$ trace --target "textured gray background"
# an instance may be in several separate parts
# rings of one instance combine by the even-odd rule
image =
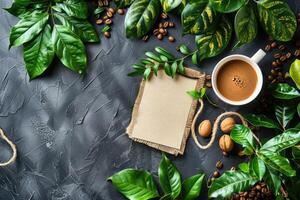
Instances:
[[[0,168],[0,200],[16,199],[25,200],[51,199],[56,200],[76,199],[87,200],[110,200],[123,199],[106,179],[115,172],[129,167],[146,169],[155,174],[157,179],[157,169],[161,156],[160,152],[129,140],[125,133],[125,129],[130,121],[131,112],[141,79],[127,77],[131,64],[136,63],[146,50],[152,50],[157,44],[175,52],[175,47],[179,44],[184,43],[194,48],[194,37],[180,37],[179,26],[170,32],[177,38],[177,42],[173,44],[151,40],[147,43],[125,39],[123,25],[124,16],[115,16],[111,39],[102,38],[101,44],[88,45],[87,49],[89,61],[87,75],[83,78],[67,69],[56,59],[45,76],[30,82],[24,67],[22,48],[14,48],[8,50],[10,28],[16,23],[18,19],[1,9],[0,14],[0,125],[11,139],[16,143],[18,150],[18,157],[16,163],[8,167]],[[202,151],[197,148],[193,141],[189,138],[184,156],[175,157],[169,156],[176,164],[184,178],[201,171],[208,175],[212,173],[216,160],[222,160],[225,164],[225,170],[243,160],[234,155],[224,159],[216,142],[209,150]],[[255,42],[236,51],[228,50],[217,58],[204,62],[196,69],[210,73],[218,60],[227,55],[235,53],[241,53],[249,56],[255,53],[258,48],[263,48],[267,41],[265,34],[261,33]],[[210,91],[211,97],[227,110],[234,110],[245,112],[259,106],[254,103],[250,105],[239,108],[221,104]],[[206,104],[205,112],[202,119],[207,118],[213,119],[222,112]],[[0,140],[0,159],[4,160],[10,156],[10,149],[4,142]],[[261,62],[262,71],[268,71],[270,67],[271,56]],[[289,3],[294,10],[300,11],[300,0],[290,0]],[[0,4],[1,8],[9,7],[12,0],[3,0]],[[204,190],[201,199],[207,198]],[[178,26],[179,21],[173,18]]]

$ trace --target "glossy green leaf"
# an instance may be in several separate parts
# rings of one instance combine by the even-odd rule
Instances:
[[[161,61],[160,57],[155,54],[152,52],[145,52],[145,55],[149,58],[153,59],[155,61],[160,62]]]
[[[58,57],[63,64],[70,69],[81,74],[86,72],[87,59],[84,45],[78,36],[74,33],[68,27],[60,25],[54,25],[54,26],[52,34],[52,39],[54,46],[55,52]]]
[[[15,16],[18,17],[23,16],[21,15],[27,12],[26,6],[19,5],[14,2],[11,6],[12,7],[6,8],[5,9],[6,11]]]
[[[249,163],[240,163],[238,166],[238,167],[241,171],[245,173],[249,173]]]
[[[256,156],[250,161],[249,165],[249,169],[250,173],[251,174],[255,176],[260,180],[262,180],[262,178],[263,178],[266,171],[266,168],[264,162],[257,157]]]
[[[147,68],[144,72],[143,76],[144,74],[144,79],[147,80],[149,79],[151,72],[151,68]]]
[[[243,6],[245,4],[246,0],[209,0],[210,2],[210,3],[214,9],[222,13],[228,13],[233,12],[237,10]]]
[[[88,8],[87,3],[86,1],[74,0],[66,0],[62,3],[56,3],[56,6],[60,8],[68,15],[72,17],[75,17],[81,19],[87,19],[88,13]]]
[[[187,4],[184,8],[181,14],[181,21],[183,29],[183,34],[194,34],[194,35],[207,33],[212,31],[215,30],[217,22],[219,18],[219,16],[217,12],[211,7],[208,0],[200,0],[198,1],[192,1]]]
[[[10,37],[10,47],[13,46],[18,46],[23,44],[31,40],[37,36],[43,29],[44,28],[49,16],[46,12],[42,14],[34,15],[35,16],[25,18],[20,20],[11,30]]]
[[[275,85],[270,88],[272,94],[275,98],[280,99],[287,100],[296,98],[300,97],[300,95],[299,91],[295,88],[286,83],[280,83]]]
[[[296,129],[290,129],[283,132],[283,133],[274,137],[265,143],[261,148],[261,150],[266,150],[274,152],[279,152],[286,149],[294,146],[298,143],[300,142],[300,130]]]
[[[161,47],[155,47],[155,51],[160,54],[165,56],[169,59],[167,60],[174,60],[175,58],[173,54],[167,50]]]
[[[265,30],[268,34],[269,35],[276,40],[281,41],[290,41],[293,37],[297,27],[297,24],[295,15],[286,2],[281,0],[262,0],[257,2],[258,11],[260,22]]]
[[[160,64],[159,63],[155,63],[152,67],[153,69],[153,71],[154,73],[156,77],[160,66]]]
[[[284,105],[280,104],[275,106],[275,115],[277,119],[277,120],[283,128],[286,128],[290,121],[294,118],[296,111],[294,107],[295,106],[289,105]]]
[[[184,60],[180,60],[178,65],[178,69],[179,73],[184,74],[185,74],[185,69],[183,64]]]
[[[245,152],[248,156],[249,155],[253,154],[255,147],[254,143],[253,134],[251,130],[247,127],[243,125],[235,125],[230,134],[230,137],[237,143],[241,145],[245,148]]]
[[[75,18],[60,14],[55,14],[54,16],[65,26],[66,26],[69,28],[82,39],[83,42],[98,42],[100,41],[99,37],[92,24],[85,20]]]
[[[268,169],[267,167],[266,172],[264,176],[264,180],[276,196],[278,194],[281,186],[281,178],[273,171],[275,170]]]
[[[228,45],[231,38],[232,32],[232,27],[229,21],[223,16],[221,21],[219,22],[218,27],[215,31],[209,34],[199,35],[201,36],[196,36],[196,43],[198,51],[200,61],[204,59],[214,57],[220,54],[227,46]]]
[[[183,44],[182,43],[179,47],[180,54],[181,53],[185,55],[187,55],[191,53],[190,49],[185,45]]]
[[[164,66],[164,70],[167,75],[171,77],[172,77],[172,71],[170,65],[167,63],[165,63]]]
[[[241,191],[245,191],[248,189],[257,182],[258,182],[258,179],[246,173],[237,171],[228,171],[224,173],[223,172],[222,176],[213,181],[211,186],[209,189],[208,194],[209,198],[225,198],[229,197],[233,193],[237,193]]]
[[[181,0],[160,0],[161,4],[162,7],[165,12],[168,12],[174,9],[180,5],[181,4]]]
[[[53,59],[55,54],[54,50],[54,46],[51,39],[51,29],[50,25],[46,25],[44,29],[35,39],[30,41],[30,42],[24,44],[24,59],[26,66],[27,71],[29,75],[30,79],[33,79],[40,75],[48,68],[51,63]]]
[[[94,11],[94,15],[98,15],[104,12],[105,10],[105,8],[103,7],[97,7]]]
[[[150,173],[146,171],[142,171],[133,169],[125,169],[115,174],[109,178],[108,178],[117,189],[120,193],[121,193],[127,198],[131,200],[146,200],[154,198],[159,197],[158,191],[157,190],[153,179]]]
[[[114,1],[118,8],[125,8],[131,5],[134,1],[135,0],[114,0]]]
[[[176,74],[178,67],[177,62],[173,62],[171,66],[172,76],[174,78]]]
[[[297,175],[296,174],[296,172],[292,168],[290,165],[289,161],[287,158],[283,157],[277,153],[267,150],[260,150],[257,152],[257,156],[262,160],[263,160],[267,167],[279,172],[289,177]]]
[[[201,190],[205,174],[198,174],[193,176],[185,180],[182,184],[182,200],[193,200],[198,198],[201,192]]]
[[[133,4],[130,7],[126,15],[125,20],[125,24],[126,36],[129,38],[135,37],[140,38],[149,32],[153,27],[160,13],[160,10],[161,6],[159,0],[135,0]]]
[[[257,20],[255,14],[255,12],[251,4],[247,4],[242,7],[239,10],[236,14],[235,19],[235,31],[239,45],[242,46],[240,45],[246,44],[251,42],[256,38],[258,27]]]
[[[246,115],[245,118],[249,123],[256,127],[260,127],[276,129],[280,129],[279,125],[274,121],[270,119],[263,115],[248,114],[250,115]]]
[[[161,187],[165,194],[171,194],[173,198],[174,199],[178,197],[181,192],[181,178],[179,173],[175,165],[163,154],[162,157],[162,159],[160,163],[158,171],[159,179]]]
[[[292,78],[298,89],[300,89],[300,60],[298,59],[296,59],[292,64],[290,67],[289,72],[291,78]]]
[[[201,99],[205,96],[206,92],[206,88],[201,88],[200,91],[195,90],[189,91],[186,93],[189,95],[195,100],[197,100]]]

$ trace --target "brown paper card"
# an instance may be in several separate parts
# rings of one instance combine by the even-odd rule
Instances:
[[[127,129],[127,132],[130,138],[134,140],[148,145],[155,148],[175,155],[184,153],[186,140],[189,134],[192,121],[196,108],[197,102],[190,97],[186,92],[195,89],[200,89],[203,85],[205,76],[199,72],[191,69],[186,68],[186,72],[185,75],[177,75],[175,79],[169,78],[161,69],[158,73],[157,77],[153,76],[147,81],[142,81],[137,99],[134,106],[131,122]]]

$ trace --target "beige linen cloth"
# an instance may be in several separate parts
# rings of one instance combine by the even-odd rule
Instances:
[[[185,68],[185,75],[178,75],[173,79],[169,77],[161,70],[158,72],[158,76],[152,76],[149,81],[141,81],[139,92],[133,109],[131,122],[127,128],[127,132],[130,138],[136,141],[165,152],[176,155],[184,153],[186,142],[190,132],[191,126],[197,105],[197,101],[192,99],[186,92],[189,91],[202,88],[205,80],[205,75],[195,70]]]

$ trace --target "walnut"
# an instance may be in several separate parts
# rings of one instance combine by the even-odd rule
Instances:
[[[219,140],[219,146],[222,150],[224,152],[229,152],[233,149],[234,145],[234,143],[230,137],[229,135],[224,134]]]
[[[235,125],[236,124],[234,118],[230,117],[229,117],[227,118],[226,118],[222,121],[220,127],[221,125],[221,129],[223,133],[230,133],[233,128]]]
[[[199,134],[200,136],[205,137],[209,137],[211,134],[212,126],[210,121],[209,120],[205,120],[201,122],[198,128]]]

